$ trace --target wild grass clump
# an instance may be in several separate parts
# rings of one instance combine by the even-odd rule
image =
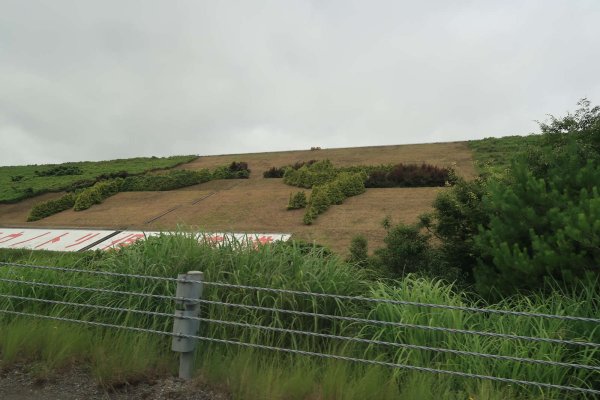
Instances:
[[[217,247],[199,244],[195,235],[181,233],[157,237],[114,252],[63,255],[50,252],[0,251],[0,260],[69,266],[86,269],[169,277],[191,270],[203,270],[206,283],[203,298],[220,302],[449,328],[598,342],[600,333],[593,325],[518,316],[477,314],[462,311],[344,300],[210,286],[211,281],[253,286],[462,306],[481,306],[485,304],[443,282],[409,275],[398,281],[374,281],[368,268],[348,263],[315,247],[309,250],[295,243],[253,247],[230,243]],[[373,366],[200,341],[197,353],[197,376],[208,383],[226,387],[234,399],[396,399],[400,398],[439,399],[556,399],[581,398],[565,392],[542,390],[463,378]],[[166,337],[19,318],[3,315],[0,322],[0,359],[7,368],[18,360],[33,361],[51,371],[74,362],[89,365],[99,382],[108,387],[176,371],[177,358],[169,349],[171,339]],[[199,335],[297,350],[372,359],[395,363],[566,385],[596,387],[600,384],[597,372],[521,363],[398,347],[352,342],[202,322]],[[242,308],[203,304],[202,317],[280,328],[427,346],[600,366],[598,350],[488,337],[369,324]],[[174,295],[174,285],[161,281],[26,269],[2,266],[0,276],[16,279],[166,295]],[[0,293],[58,300],[173,313],[173,305],[167,301],[120,295],[22,285],[1,282]],[[550,294],[511,298],[493,306],[499,309],[594,317],[597,309],[598,285],[590,284],[570,293],[556,291]],[[0,308],[33,313],[169,331],[173,322],[168,318],[2,299]]]

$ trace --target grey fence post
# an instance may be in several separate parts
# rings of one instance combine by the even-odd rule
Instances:
[[[193,336],[197,335],[199,328],[199,320],[190,319],[190,317],[199,317],[200,305],[196,300],[201,298],[203,286],[202,283],[203,277],[203,273],[198,271],[191,271],[186,274],[179,274],[176,292],[176,298],[185,298],[185,300],[176,300],[176,307],[173,328],[173,333],[180,336],[173,336],[172,346],[172,350],[180,353],[179,377],[186,380],[192,377],[194,362],[194,355],[197,339],[190,338],[185,336]]]

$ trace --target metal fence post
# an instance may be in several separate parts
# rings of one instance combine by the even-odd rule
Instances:
[[[178,279],[176,293],[176,298],[182,298],[185,300],[176,300],[176,305],[173,329],[174,334],[172,344],[172,350],[180,353],[179,377],[186,380],[192,377],[194,362],[194,352],[196,347],[197,339],[189,338],[184,336],[193,336],[197,335],[199,328],[199,321],[190,318],[199,317],[200,305],[196,300],[201,299],[203,286],[202,283],[203,277],[203,273],[198,271],[191,271],[185,274],[179,274]]]

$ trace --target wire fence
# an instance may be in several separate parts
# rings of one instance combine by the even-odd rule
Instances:
[[[14,272],[20,269],[42,270],[52,273],[87,274],[107,277],[146,280],[176,285],[176,290],[161,288],[163,294],[130,291],[56,283],[39,280],[27,280],[16,277],[0,277],[0,305],[4,305],[0,313],[7,315],[54,320],[105,328],[168,336],[173,340],[172,350],[181,352],[180,377],[182,368],[191,368],[189,363],[197,341],[209,342],[314,357],[428,373],[489,381],[550,390],[558,390],[596,396],[600,394],[595,382],[578,381],[579,385],[568,385],[511,378],[450,369],[451,365],[435,364],[436,369],[430,366],[396,362],[393,357],[386,361],[376,353],[365,352],[362,357],[326,352],[319,346],[307,350],[278,345],[276,341],[256,343],[241,336],[238,340],[210,335],[199,335],[199,326],[219,326],[247,331],[259,331],[291,336],[365,345],[369,347],[378,346],[395,349],[403,349],[505,362],[589,372],[596,374],[600,373],[599,356],[600,343],[582,339],[531,336],[434,325],[424,325],[362,317],[328,314],[316,312],[206,299],[202,295],[203,289],[252,291],[291,296],[302,296],[346,302],[363,302],[401,307],[414,307],[508,316],[585,323],[590,325],[589,333],[595,332],[600,326],[600,319],[565,315],[559,315],[393,300],[250,286],[219,282],[203,281],[201,273],[188,273],[175,278],[82,269],[0,262],[0,272]],[[353,336],[334,331],[299,329],[215,318],[208,311],[208,307],[220,308],[218,315],[227,315],[227,309],[233,308],[273,314],[281,314],[354,324],[359,327],[382,326],[396,329],[479,336],[500,340],[529,342],[571,347],[585,353],[584,363],[473,351],[364,337],[364,329],[355,330]],[[27,294],[13,289],[20,286],[58,289],[124,297],[129,296],[174,303],[173,312],[168,312],[40,297],[35,290]],[[127,324],[85,319],[76,313],[67,316],[50,313],[31,312],[27,304],[59,306],[66,310],[83,309],[161,318],[167,321],[160,326],[173,325],[173,331],[146,326],[132,326]],[[218,330],[204,329],[208,333],[218,334]],[[373,358],[365,357],[374,354]]]

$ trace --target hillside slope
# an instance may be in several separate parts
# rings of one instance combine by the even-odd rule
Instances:
[[[350,148],[211,156],[202,157],[176,168],[187,169],[211,168],[235,161],[246,161],[252,171],[249,180],[219,180],[168,192],[140,192],[120,193],[85,211],[68,210],[36,222],[26,222],[27,215],[36,198],[9,205],[0,205],[0,226],[53,227],[84,227],[126,229],[175,229],[178,224],[210,231],[261,232],[280,232],[293,233],[296,238],[316,241],[344,253],[354,235],[361,233],[366,235],[372,248],[380,247],[385,233],[380,224],[384,216],[391,216],[394,222],[412,223],[420,213],[428,211],[437,193],[445,188],[404,188],[368,189],[366,193],[346,200],[342,205],[333,206],[310,226],[302,225],[303,210],[286,211],[289,194],[299,189],[283,184],[282,179],[263,179],[262,172],[273,166],[281,166],[301,161],[329,159],[337,166],[386,164],[391,163],[428,163],[440,166],[454,166],[459,175],[469,178],[475,176],[472,154],[466,142],[446,143]],[[46,194],[45,199],[61,194]]]

